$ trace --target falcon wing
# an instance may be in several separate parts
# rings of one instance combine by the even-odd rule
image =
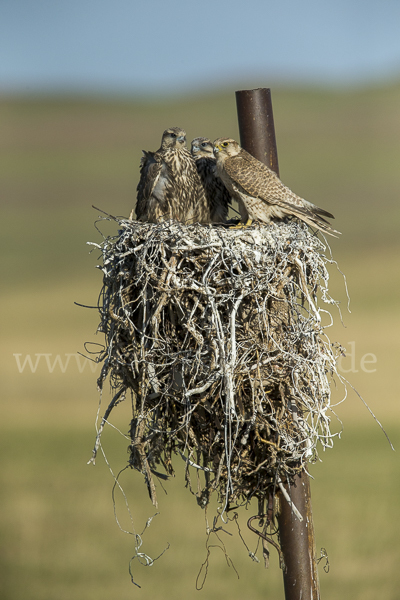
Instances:
[[[225,161],[224,168],[229,177],[242,188],[245,193],[253,197],[259,198],[271,204],[276,204],[280,202],[274,193],[281,186],[285,187],[273,171],[243,150],[239,154],[233,157],[228,157]],[[286,189],[290,192],[289,188]]]
[[[301,198],[292,192],[288,187],[284,185],[276,174],[269,168],[242,149],[238,155],[226,159],[224,165],[225,171],[234,182],[248,195],[262,200],[270,205],[277,205],[286,211],[288,215],[295,215],[310,225],[316,227],[329,234],[340,233],[331,227],[324,217],[334,218],[332,214]]]
[[[228,207],[231,203],[231,196],[220,177],[217,176],[216,171],[216,163],[215,158],[212,158],[208,157],[199,157],[196,161],[196,165],[204,190],[205,194],[210,210],[211,222],[225,222],[228,214]]]
[[[143,151],[143,155],[140,164],[140,179],[137,188],[136,216],[138,220],[145,214],[147,206],[147,202],[150,197],[159,178],[162,170],[162,163],[157,153],[153,152]]]

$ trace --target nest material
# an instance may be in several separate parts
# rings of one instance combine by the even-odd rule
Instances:
[[[133,412],[130,427],[129,465],[143,473],[153,502],[157,504],[154,478],[173,474],[172,458],[175,453],[184,458],[186,479],[201,506],[205,506],[214,490],[225,509],[232,503],[248,502],[254,496],[263,504],[272,486],[283,480],[288,481],[316,457],[318,441],[325,447],[333,445],[329,416],[331,376],[337,371],[334,350],[324,334],[318,300],[334,304],[327,291],[328,276],[324,244],[301,223],[292,221],[241,229],[197,225],[187,226],[171,221],[154,224],[120,220],[119,237],[106,239],[102,244],[104,281],[100,306],[101,321],[99,329],[105,334],[106,342],[99,388],[108,377],[115,393],[98,434],[95,453],[100,443],[101,431],[112,409],[131,392]],[[194,468],[197,475],[196,485],[192,486],[190,475]]]

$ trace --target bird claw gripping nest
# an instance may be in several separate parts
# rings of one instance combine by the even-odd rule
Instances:
[[[327,291],[328,275],[323,243],[302,224],[295,221],[281,222],[239,230],[197,224],[189,226],[173,221],[151,224],[119,219],[118,237],[105,239],[102,245],[104,278],[99,309],[101,317],[99,330],[104,333],[106,341],[99,387],[109,378],[114,396],[103,418],[94,453],[99,446],[101,432],[112,409],[130,392],[132,396],[132,419],[130,425],[129,465],[143,473],[153,504],[157,504],[155,478],[173,475],[172,457],[174,453],[184,458],[186,480],[191,490],[190,472],[197,474],[195,494],[200,505],[205,506],[214,490],[225,509],[232,503],[246,503],[253,497],[264,503],[273,484],[289,480],[317,456],[317,441],[324,447],[332,446],[333,437],[330,431],[330,380],[336,372],[336,360],[332,346],[324,333],[318,301],[334,304]]]

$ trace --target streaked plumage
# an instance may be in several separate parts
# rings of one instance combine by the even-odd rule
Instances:
[[[192,223],[197,222],[208,223],[211,219],[208,205],[194,159],[186,147],[186,132],[182,129],[175,126],[164,131],[160,148],[155,152],[143,151],[140,168],[140,179],[137,188],[137,202],[135,210],[136,219],[140,221],[155,222],[165,219],[175,219],[184,223]]]
[[[330,235],[339,233],[331,227],[324,217],[334,218],[332,214],[298,196],[282,183],[276,174],[264,164],[242,149],[236,141],[230,138],[218,138],[214,143],[214,151],[216,158],[217,174],[222,180],[232,195],[238,202],[243,223],[250,224],[253,220],[267,223],[273,218],[281,219],[286,216],[295,216],[308,224]]]
[[[204,189],[205,195],[210,207],[211,217],[211,222],[225,222],[228,215],[228,204],[231,204],[231,198],[230,194],[220,178],[216,174],[216,160],[213,151],[213,145],[210,139],[202,137],[194,138],[191,144],[191,153],[194,158],[199,175]]]

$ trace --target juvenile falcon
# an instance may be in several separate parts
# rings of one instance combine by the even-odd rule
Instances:
[[[200,137],[193,139],[191,145],[191,153],[194,158],[199,175],[204,189],[205,195],[210,207],[211,219],[212,222],[225,222],[228,215],[228,204],[231,204],[231,198],[230,194],[220,178],[216,174],[216,160],[213,151],[213,143],[207,138]]]
[[[205,223],[210,223],[210,211],[196,166],[193,158],[186,147],[186,132],[177,126],[165,130],[162,136],[161,146],[156,152],[144,151],[140,166],[140,178],[137,188],[137,201],[135,211],[137,221],[156,222],[165,219],[175,219],[184,223],[200,222]]]
[[[341,233],[331,227],[324,217],[335,218],[332,214],[298,196],[285,186],[274,172],[243,149],[239,145],[236,141],[230,138],[218,138],[214,143],[214,153],[216,157],[217,174],[222,180],[232,195],[239,202],[239,208],[243,223],[250,225],[253,220],[267,223],[273,218],[281,218],[292,215],[304,221],[309,225],[335,237],[334,234]]]

